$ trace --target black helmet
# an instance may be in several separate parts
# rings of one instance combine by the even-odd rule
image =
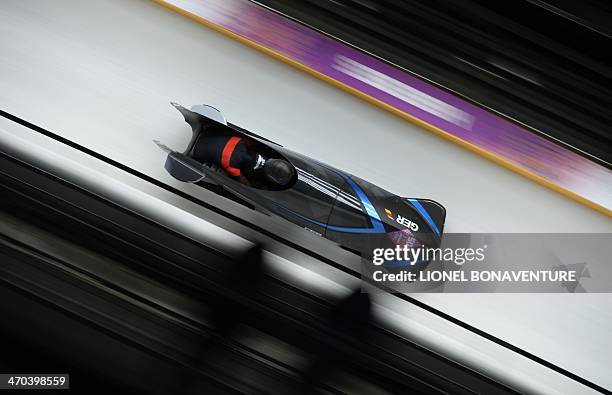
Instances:
[[[295,170],[293,166],[287,161],[282,159],[268,159],[265,163],[264,168],[264,172],[267,180],[272,183],[278,186],[283,187],[287,186],[293,179],[295,174]]]

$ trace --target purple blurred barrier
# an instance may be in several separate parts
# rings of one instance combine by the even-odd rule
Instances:
[[[409,73],[247,0],[154,0],[159,3],[268,53],[374,103],[450,140],[612,217],[612,171],[560,145],[554,143],[512,122],[413,76]]]

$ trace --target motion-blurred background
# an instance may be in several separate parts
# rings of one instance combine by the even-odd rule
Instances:
[[[612,358],[612,302],[608,295],[367,295],[360,292],[359,258],[281,220],[257,213],[199,187],[178,183],[163,171],[164,154],[151,141],[157,138],[176,149],[186,145],[190,131],[168,102],[205,103],[219,107],[230,121],[405,196],[433,198],[448,209],[446,232],[557,232],[612,233],[610,164],[612,10],[606,1],[327,1],[164,1],[126,0],[82,1],[4,0],[0,5],[0,284],[0,373],[70,373],[72,391],[191,394],[200,393],[387,393],[456,394],[532,393],[555,394],[608,393],[612,387],[608,366]],[[441,130],[480,144],[496,153],[484,157],[436,135],[417,119],[413,124],[372,104],[374,81],[379,91],[448,117],[441,108],[459,109],[459,99],[499,123],[479,123],[479,130]],[[334,42],[396,71],[368,74],[369,87],[355,81],[353,96],[338,88],[332,77],[313,78]],[[420,84],[442,92],[423,96],[411,89]],[[294,67],[278,62],[279,53]]]

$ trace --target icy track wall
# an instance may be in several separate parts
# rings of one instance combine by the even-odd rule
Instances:
[[[612,171],[509,121],[413,76],[374,57],[247,0],[153,0],[159,3],[286,62],[356,95],[535,181],[612,217]]]

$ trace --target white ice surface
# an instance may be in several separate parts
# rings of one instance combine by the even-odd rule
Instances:
[[[208,103],[222,110],[228,120],[291,148],[345,170],[405,197],[426,197],[439,201],[448,209],[446,232],[612,232],[611,219],[492,163],[347,94],[155,4],[142,0],[71,1],[7,0],[0,2],[0,107],[136,169],[273,230],[301,240],[304,235],[281,223],[169,178],[163,169],[163,154],[151,141],[157,138],[171,147],[182,148],[191,136],[187,126],[169,103],[172,99],[183,104]],[[608,295],[466,295],[436,294],[417,297],[443,311],[601,385],[612,388],[609,366],[612,362],[612,298]]]

